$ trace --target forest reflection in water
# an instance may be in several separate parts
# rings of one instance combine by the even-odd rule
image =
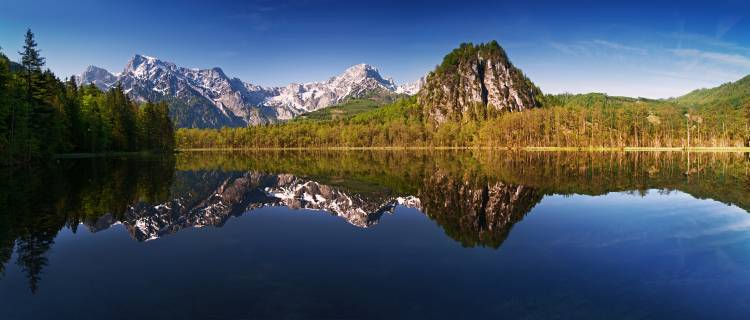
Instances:
[[[665,192],[678,190],[700,199],[710,199],[750,209],[750,164],[746,154],[730,153],[668,153],[506,152],[481,150],[476,151],[301,151],[213,152],[184,152],[172,157],[125,157],[86,159],[62,159],[50,166],[2,173],[0,208],[0,278],[8,263],[16,263],[26,275],[32,293],[37,290],[45,267],[50,263],[46,254],[52,248],[59,231],[69,227],[74,233],[81,224],[94,233],[121,223],[133,239],[140,241],[153,240],[187,228],[224,225],[230,217],[242,215],[261,207],[284,206],[289,208],[323,210],[344,219],[353,226],[365,228],[377,224],[381,216],[400,205],[417,209],[443,229],[446,235],[466,247],[499,248],[515,224],[520,221],[547,195],[599,195],[623,191],[639,194],[655,189]]]

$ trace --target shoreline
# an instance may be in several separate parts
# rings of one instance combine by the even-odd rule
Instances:
[[[264,147],[262,148],[194,148],[176,149],[176,152],[200,152],[223,151],[303,151],[307,150],[324,151],[349,151],[382,150],[404,151],[415,150],[490,150],[513,151],[528,151],[549,152],[554,151],[577,152],[743,152],[750,152],[750,147],[693,147],[689,148],[677,147]]]
[[[66,153],[54,154],[51,159],[66,159],[89,158],[106,157],[129,156],[157,156],[169,153],[165,152],[161,153],[150,152],[144,151],[133,151],[129,152],[106,152],[98,153],[94,152],[84,153]],[[180,151],[175,150],[172,154],[179,152]]]
[[[542,152],[697,152],[720,153],[750,153],[750,147],[693,147],[689,148],[673,147],[580,147],[265,147],[263,148],[195,148],[175,149],[173,154],[184,152],[208,152],[249,151],[429,151],[470,150]],[[170,153],[138,152],[105,152],[103,153],[65,153],[53,155],[52,159],[69,159],[126,156],[158,156]]]

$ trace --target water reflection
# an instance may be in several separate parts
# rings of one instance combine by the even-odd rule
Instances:
[[[187,228],[224,225],[231,217],[247,214],[258,208],[273,206],[324,211],[341,218],[356,227],[367,228],[377,224],[383,214],[392,213],[397,206],[415,208],[437,223],[447,235],[464,246],[499,248],[512,230],[546,195],[561,194],[602,195],[616,190],[643,194],[648,189],[679,190],[698,198],[709,198],[746,209],[750,207],[748,162],[742,154],[692,154],[689,161],[683,153],[554,153],[469,151],[453,152],[262,152],[240,153],[185,153],[165,158],[119,158],[64,160],[47,167],[2,173],[0,208],[0,275],[15,254],[15,261],[27,276],[31,292],[36,291],[48,260],[46,256],[60,230],[67,227],[75,232],[81,223],[94,233],[121,223],[136,241],[153,240]]]
[[[0,276],[4,275],[5,266],[10,260],[15,246],[16,262],[26,274],[32,292],[36,291],[43,269],[48,263],[45,253],[51,248],[58,233],[62,228],[67,227],[75,232],[82,221],[96,229],[96,222],[104,215],[114,216],[113,220],[122,219],[129,208],[135,203],[154,203],[164,201],[170,197],[169,187],[174,173],[174,158],[160,159],[93,159],[62,161],[58,164],[1,172],[0,183],[0,264]]]
[[[272,174],[257,172],[238,173],[219,171],[181,171],[176,174],[176,184],[186,187],[173,191],[172,197],[166,202],[155,204],[140,203],[128,209],[123,216],[122,221],[134,239],[141,241],[152,240],[188,227],[221,226],[231,217],[240,215],[258,208],[270,206],[286,206],[293,209],[302,209],[325,210],[344,219],[353,225],[360,227],[368,227],[376,223],[383,212],[392,212],[396,204],[409,204],[410,201],[377,194],[353,194],[342,188],[334,187],[288,174]],[[104,224],[96,220],[97,225],[111,225],[114,221],[108,215]]]

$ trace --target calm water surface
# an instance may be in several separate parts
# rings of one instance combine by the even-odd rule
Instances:
[[[64,159],[48,167],[2,173],[0,205],[0,319],[300,319],[414,318],[746,319],[750,313],[750,163],[744,154],[649,153],[383,152],[304,152],[182,153],[173,158]]]

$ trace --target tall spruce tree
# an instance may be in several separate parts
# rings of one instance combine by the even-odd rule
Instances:
[[[84,143],[84,139],[82,131],[83,125],[81,117],[81,106],[78,86],[73,75],[65,83],[63,92],[64,100],[65,125],[67,134],[66,139],[69,142],[71,150],[77,151],[81,151],[85,150],[83,145]]]
[[[45,58],[41,57],[40,52],[37,48],[37,43],[34,38],[34,34],[31,29],[27,29],[23,49],[19,54],[21,57],[21,64],[24,70],[26,82],[27,94],[28,103],[32,104],[44,99],[44,86],[41,82],[43,81],[42,76],[42,69],[46,63]]]
[[[1,46],[0,49],[0,154],[6,155],[0,158],[0,164],[4,161],[6,156],[9,155],[9,124],[10,110],[11,106],[9,92],[10,73],[9,68],[9,61],[5,55],[1,51]]]
[[[14,139],[18,139],[19,145],[22,145],[20,152],[26,161],[39,154],[38,147],[41,142],[37,139],[39,134],[31,126],[35,124],[38,126],[40,122],[36,121],[40,114],[40,105],[43,101],[44,85],[41,83],[43,78],[41,70],[46,61],[41,56],[36,43],[33,32],[27,28],[23,49],[19,53],[23,70],[23,74],[25,93],[24,103],[18,105],[18,109],[14,113],[13,125],[17,135]]]
[[[62,107],[57,95],[61,90],[59,81],[50,70],[42,71],[46,61],[41,55],[34,37],[34,33],[28,28],[25,37],[24,45],[20,53],[22,70],[24,78],[24,86],[26,90],[25,98],[25,104],[19,105],[22,117],[16,121],[23,130],[23,135],[19,135],[19,139],[24,139],[23,156],[27,162],[33,158],[45,157],[59,151],[63,136]]]

